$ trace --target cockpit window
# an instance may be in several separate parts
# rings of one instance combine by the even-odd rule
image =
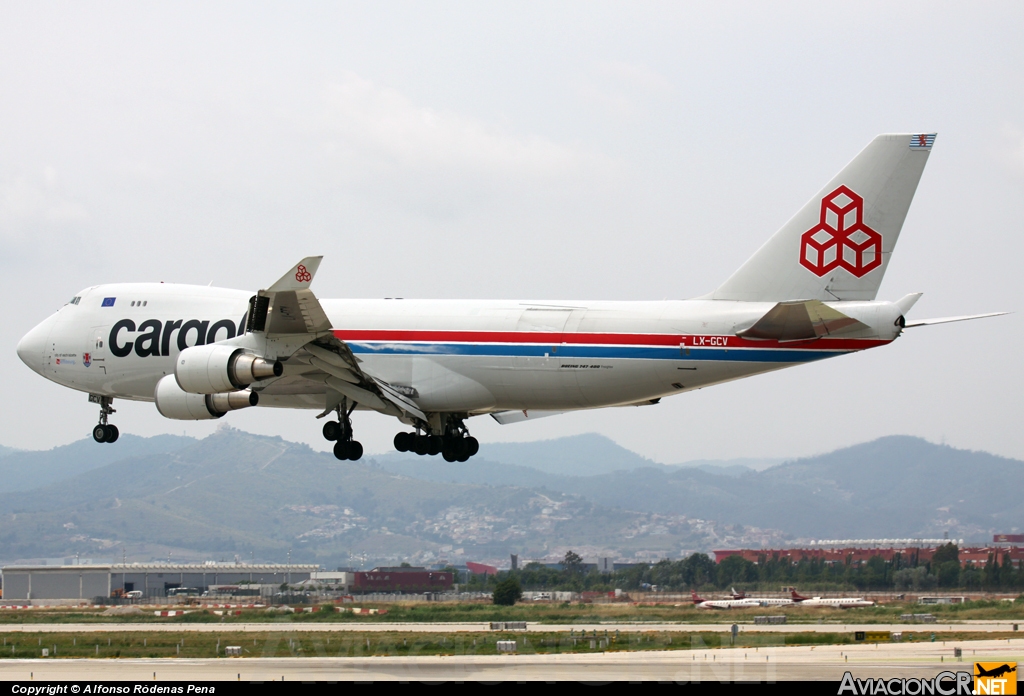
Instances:
[[[76,296],[70,300],[68,304],[74,305],[78,305],[81,299],[81,297],[80,296]]]

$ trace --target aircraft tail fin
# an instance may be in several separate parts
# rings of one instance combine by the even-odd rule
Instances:
[[[795,590],[791,590],[791,598],[796,602],[800,602],[809,599],[808,597],[802,596],[797,593]]]
[[[706,299],[780,302],[790,300],[874,300],[877,293],[935,139],[934,134],[880,134],[724,283]]]

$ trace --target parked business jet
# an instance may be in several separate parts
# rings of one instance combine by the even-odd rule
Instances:
[[[806,597],[799,595],[795,590],[791,590],[792,602],[803,606],[820,606],[841,608],[845,609],[850,608],[874,606],[876,602],[862,598],[845,597],[841,598],[813,597]]]
[[[691,589],[691,595],[693,603],[697,608],[723,610],[745,608],[754,608],[760,606],[756,600],[745,598],[722,600],[707,600],[699,597],[695,591]]]
[[[276,282],[259,292],[160,283],[114,284],[88,287],[22,338],[16,352],[30,368],[54,382],[89,394],[101,413],[92,435],[97,442],[115,442],[119,431],[108,420],[114,398],[153,402],[166,418],[190,420],[216,419],[233,410],[254,406],[314,409],[322,416],[337,415],[322,426],[339,459],[359,460],[363,448],[353,436],[350,414],[358,407],[393,416],[413,430],[396,434],[395,448],[464,462],[479,450],[465,423],[470,417],[488,414],[504,424],[580,409],[657,404],[662,398],[753,375],[889,344],[907,328],[996,314],[913,321],[905,318],[921,294],[910,294],[894,302],[874,300],[935,139],[935,134],[879,135],[717,290],[687,301],[588,302],[538,301],[319,300],[309,289],[323,257],[305,257]]]

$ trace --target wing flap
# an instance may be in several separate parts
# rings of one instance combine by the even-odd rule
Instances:
[[[347,368],[338,366],[318,358],[314,356],[310,358],[311,365],[334,377],[353,384],[359,384],[361,380],[357,375],[352,372]]]
[[[344,395],[355,402],[377,411],[386,411],[388,408],[387,404],[377,395],[363,388],[341,379],[331,376],[325,380],[328,386]]]
[[[523,410],[521,411],[504,411],[491,414],[492,418],[500,424],[504,425],[517,423],[529,420],[535,420],[539,418],[563,414],[565,411],[551,411]]]
[[[387,383],[377,378],[372,379],[384,397],[400,410],[408,415],[416,418],[427,423],[428,418],[410,398],[401,394],[395,390]]]

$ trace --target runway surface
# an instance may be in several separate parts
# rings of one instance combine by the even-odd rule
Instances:
[[[131,632],[202,632],[209,633],[241,631],[272,632],[371,632],[394,631],[421,633],[491,632],[490,623],[368,623],[286,622],[246,623],[215,622],[211,623],[118,623],[54,624],[41,623],[19,624],[0,624],[0,632],[53,633]],[[739,631],[745,633],[762,632],[766,633],[884,631],[925,633],[943,631],[1012,632],[1014,621],[965,621],[958,623],[928,624],[840,624],[836,623],[806,624],[756,625],[749,623],[738,623]],[[527,624],[527,632],[613,632],[617,630],[623,632],[730,632],[731,623],[699,624],[659,622],[655,623]]]
[[[971,671],[973,660],[1024,662],[1024,639],[879,645],[774,647],[757,650],[747,649],[690,650],[569,655],[532,655],[345,658],[272,658],[68,660],[0,660],[0,679],[17,682],[111,680],[138,681],[192,681],[225,680],[258,681],[315,681],[378,680],[434,681],[575,680],[592,682],[627,680],[694,682],[728,681],[840,680],[847,669],[857,678],[932,677],[942,671]],[[963,648],[963,662],[953,661],[953,647]]]

